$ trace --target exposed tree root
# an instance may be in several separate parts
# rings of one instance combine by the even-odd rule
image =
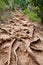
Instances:
[[[15,42],[16,40],[17,42],[17,39],[13,39],[13,40],[9,48],[9,54],[8,65],[10,65],[11,57],[12,51],[12,47]],[[16,65],[18,64],[18,59],[16,51],[18,48],[20,44],[19,43],[15,49],[14,47],[14,54],[16,58]]]
[[[40,65],[40,64],[37,60],[34,54],[30,48],[26,47],[27,51],[35,62],[38,64],[36,65]]]
[[[16,65],[18,65],[18,59],[16,51],[14,49],[14,54],[16,58]]]
[[[30,46],[31,49],[35,51],[42,52],[43,50],[42,49],[37,47],[33,44],[34,45]]]
[[[28,45],[24,45],[26,46],[25,47],[27,51],[35,62],[38,64],[36,65],[40,65],[40,64],[37,60],[34,54],[30,48],[30,46],[29,48],[30,44]],[[26,44],[25,41],[24,41],[21,39],[22,42],[24,42],[24,44]]]
[[[15,40],[16,39],[14,39],[11,44],[9,48],[9,54],[8,61],[8,65],[10,65],[11,58],[12,50],[12,45],[14,44]]]
[[[12,34],[4,28],[0,27],[0,29],[4,31],[6,33],[10,35]]]
[[[29,56],[31,56],[31,57],[35,63],[35,64],[34,63],[32,65],[35,65],[36,64],[36,65],[41,65],[41,63],[39,62],[40,60],[38,61],[33,51],[34,51],[38,53],[39,52],[39,53],[42,53],[43,50],[43,48],[40,48],[39,46],[36,45],[40,43],[41,44],[41,40],[43,40],[43,34],[41,33],[39,34],[40,31],[38,31],[36,30],[36,25],[32,23],[29,23],[28,20],[26,20],[24,16],[21,15],[20,13],[18,14],[18,11],[17,14],[15,14],[15,15],[13,14],[14,15],[14,18],[12,18],[12,20],[8,22],[11,22],[11,23],[9,23],[10,25],[6,24],[7,25],[2,27],[0,26],[0,60],[2,60],[1,62],[2,63],[1,65],[3,64],[3,65],[19,65],[18,63],[19,63],[19,56],[18,56],[18,50],[21,56],[21,53],[23,53],[23,57],[24,55],[29,54]],[[4,54],[7,54],[8,53],[8,57],[7,58],[6,61],[3,61],[3,59],[2,58],[4,57],[5,60]],[[24,60],[23,59],[20,59],[20,63],[21,63],[20,65],[22,64],[22,61],[24,62],[24,65],[26,64],[27,65],[28,63],[27,64],[25,63],[26,61],[24,62]],[[24,46],[25,48],[22,47],[22,44],[24,44]],[[24,52],[24,49],[28,52]],[[15,61],[15,64],[11,64],[14,63],[14,61]],[[21,51],[21,48],[23,51]],[[13,58],[13,56],[16,56]],[[18,41],[19,41],[19,44]],[[28,64],[31,65],[31,64]],[[40,37],[42,37],[40,38]],[[18,49],[18,48],[20,48]],[[5,53],[5,52],[7,52]],[[13,61],[13,60],[15,60]],[[21,61],[21,60],[23,60]],[[20,14],[20,15],[19,15]],[[5,24],[4,24],[5,25]],[[7,27],[8,27],[8,28]],[[6,28],[7,28],[7,29]],[[9,30],[9,31],[8,31]],[[16,42],[17,42],[17,43]],[[22,43],[21,42],[22,42]],[[43,44],[42,44],[43,45]],[[21,45],[21,46],[20,46]],[[8,47],[8,48],[7,47]],[[6,48],[7,48],[7,49]],[[6,51],[7,50],[7,51]],[[5,51],[5,52],[4,51]],[[12,52],[13,51],[13,52]],[[13,53],[13,54],[12,53]],[[1,55],[2,54],[2,55]],[[14,55],[13,55],[14,54]],[[12,56],[13,55],[13,56]],[[26,56],[27,57],[27,56]],[[20,57],[21,58],[21,57]],[[13,59],[13,60],[12,60]],[[28,60],[27,60],[28,61]],[[30,60],[31,61],[31,60]],[[3,61],[3,62],[2,61]],[[43,65],[43,64],[42,65]]]

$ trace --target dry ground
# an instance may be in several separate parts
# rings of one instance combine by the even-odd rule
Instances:
[[[15,12],[16,13],[12,12],[12,17],[8,19],[10,20],[6,21],[9,23],[5,24],[7,23],[0,24],[0,65],[43,65],[43,30],[42,32],[43,28],[42,30],[39,25],[35,23],[30,22],[27,17],[21,14],[21,13],[17,11]]]

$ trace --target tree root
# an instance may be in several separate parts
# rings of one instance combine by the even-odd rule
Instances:
[[[18,65],[18,59],[16,51],[20,45],[22,43],[16,44],[18,45],[14,48],[14,52],[16,59],[16,65]],[[16,38],[17,41],[21,41],[21,39]]]
[[[10,65],[11,60],[12,48],[13,43],[17,40],[15,39],[14,39],[11,44],[9,48],[9,54],[8,61],[8,65]]]
[[[31,49],[35,51],[42,52],[43,50],[39,48],[34,45],[30,46]]]
[[[25,40],[24,42],[21,38],[21,40],[24,44],[27,51],[35,62],[38,64],[36,65],[40,65],[40,64],[37,60],[35,56],[35,55],[30,48],[30,46],[29,48],[30,44],[29,45],[29,47],[25,42]]]
[[[35,62],[38,64],[36,65],[40,65],[40,64],[37,60],[34,54],[30,48],[25,45],[27,51]]]
[[[4,32],[9,34],[10,35],[12,34],[4,28],[0,27],[0,29],[4,31]]]
[[[9,48],[9,54],[8,65],[10,65],[11,57],[12,51],[12,47],[15,42],[17,39],[14,39],[11,44]],[[16,51],[20,44],[19,44],[15,47],[14,52],[14,54],[16,58],[16,65],[18,64],[18,58],[16,52]]]
[[[15,49],[14,52],[16,59],[16,65],[18,65],[18,59]]]
[[[10,65],[11,57],[11,45],[9,48],[9,52],[8,61],[8,65]]]

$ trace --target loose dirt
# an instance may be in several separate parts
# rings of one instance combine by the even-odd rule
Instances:
[[[27,17],[21,14],[21,13],[17,11],[15,12],[16,13],[12,12],[12,18],[9,19],[7,24],[0,24],[0,65],[43,65],[43,31],[41,30],[39,25],[35,23],[30,22]]]

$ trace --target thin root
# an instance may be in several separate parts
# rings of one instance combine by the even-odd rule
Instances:
[[[12,50],[13,43],[14,43],[16,39],[14,39],[11,44],[9,48],[9,54],[8,61],[8,65],[10,65],[11,58]]]
[[[14,53],[16,57],[16,65],[18,65],[18,58],[15,50],[14,49]]]
[[[29,47],[35,51],[37,51],[42,52],[43,50],[39,48],[34,45],[33,45]]]
[[[4,28],[0,27],[0,29],[9,34],[10,35],[12,34]]]

